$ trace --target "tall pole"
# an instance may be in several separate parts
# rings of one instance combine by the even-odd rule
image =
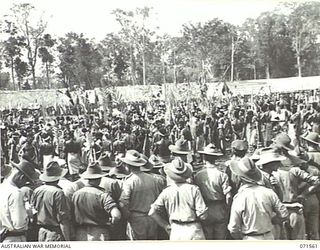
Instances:
[[[232,39],[231,54],[231,67],[230,78],[230,82],[233,82],[234,76],[234,37],[232,34]]]

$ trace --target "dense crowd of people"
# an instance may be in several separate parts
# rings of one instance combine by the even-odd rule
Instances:
[[[160,101],[127,103],[115,114],[102,114],[101,108],[90,114],[76,115],[43,116],[40,110],[31,110],[23,113],[17,110],[2,112],[1,129],[0,240],[4,242],[33,241],[75,241],[142,240],[285,240],[319,240],[320,162],[320,102],[311,102],[294,93],[286,94],[272,94],[244,100],[238,97],[231,97],[228,102],[205,103],[201,100],[178,101],[173,105]]]

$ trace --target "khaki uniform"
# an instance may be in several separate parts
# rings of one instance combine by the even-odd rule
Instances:
[[[104,189],[98,187],[94,187],[90,185],[87,185],[81,189],[77,191],[73,194],[72,200],[74,207],[74,220],[76,224],[75,226],[76,236],[76,241],[105,241],[110,239],[110,230],[109,215],[112,209],[117,206],[117,205],[110,195],[106,193]]]
[[[188,183],[176,184],[173,183],[172,185],[163,190],[163,191],[152,205],[156,211],[160,214],[164,212],[168,214],[171,227],[170,240],[204,240],[205,236],[200,222],[199,217],[204,215],[208,209],[204,201],[200,191],[199,187]]]
[[[151,205],[156,199],[159,194],[159,189],[158,184],[154,177],[148,174],[141,172],[133,173],[124,181],[121,194],[120,201],[124,206],[126,206],[130,213],[128,220],[128,224],[127,233],[128,237],[132,240],[153,240],[157,239],[158,230],[158,226],[148,214]]]
[[[228,176],[213,166],[200,170],[194,177],[194,182],[200,189],[202,195],[208,208],[208,215],[207,219],[203,223],[203,227],[207,240],[225,240],[227,236],[228,211],[226,203],[226,194],[231,193],[231,188],[229,184]]]

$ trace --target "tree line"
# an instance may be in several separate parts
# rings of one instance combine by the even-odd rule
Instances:
[[[283,77],[320,75],[320,2],[309,2],[299,3],[291,2],[282,4],[272,11],[262,13],[255,19],[249,18],[240,26],[236,26],[217,18],[213,18],[205,23],[188,23],[181,26],[181,36],[174,37],[167,34],[161,35],[158,27],[153,27],[150,22],[155,14],[152,8],[146,7],[128,11],[117,9],[111,13],[122,29],[116,33],[108,33],[103,40],[98,42],[83,35],[71,32],[62,37],[57,37],[47,32],[48,21],[43,17],[35,18],[35,7],[30,4],[14,4],[7,15],[1,18],[0,65],[0,89],[8,89],[55,88],[80,86],[87,90],[97,87],[129,85],[192,82],[232,81]]]

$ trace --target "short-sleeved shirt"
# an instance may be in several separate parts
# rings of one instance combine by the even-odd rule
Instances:
[[[11,231],[26,231],[28,223],[28,218],[26,209],[24,203],[24,196],[21,190],[17,187],[13,185],[6,179],[5,182],[0,185],[0,229],[5,228]]]
[[[229,184],[228,176],[224,173],[214,167],[206,167],[195,174],[194,179],[194,184],[196,184],[200,189],[202,195],[206,203],[207,202],[219,200],[225,200],[225,195],[231,191],[231,187]]]
[[[283,205],[274,191],[268,188],[259,185],[245,184],[239,190],[232,203],[230,218],[228,228],[231,233],[235,233],[250,234],[250,233],[261,234],[266,233],[271,231],[273,227],[271,220],[273,216],[273,213],[275,213],[281,218],[286,218],[288,215],[288,211],[284,205]]]
[[[123,182],[122,192],[121,195],[120,200],[123,205],[127,206],[130,212],[134,212],[143,213],[147,214],[149,212],[151,204],[155,201],[159,194],[159,190],[157,182],[154,177],[148,174],[141,172],[133,173]]]
[[[186,183],[173,183],[162,191],[158,198],[152,205],[158,213],[162,213],[165,211],[168,215],[170,221],[189,222],[197,221],[199,217],[200,217],[206,213],[208,209],[201,194],[199,187],[195,185],[190,184]]]
[[[107,225],[110,217],[110,213],[113,208],[117,206],[117,205],[110,195],[110,194],[106,193],[104,189],[98,187],[94,187],[87,184],[86,186],[79,190],[74,193],[72,199],[73,204],[74,208],[74,217],[76,224],[81,225],[89,225],[100,226]]]
[[[53,185],[42,185],[34,190],[34,198],[33,203],[35,208],[38,212],[37,217],[38,224],[42,225],[53,226],[59,226],[62,221],[66,221],[70,220],[71,215],[70,210],[70,206],[68,205],[68,201],[63,191],[59,186]]]

